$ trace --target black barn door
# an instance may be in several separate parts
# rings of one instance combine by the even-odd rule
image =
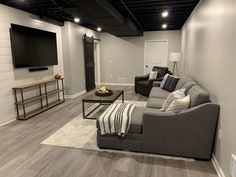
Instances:
[[[94,56],[94,41],[93,37],[87,37],[85,34],[84,39],[84,46],[85,64],[85,68],[86,86],[86,90],[89,91],[93,89],[95,89],[95,72],[94,68],[95,67]]]

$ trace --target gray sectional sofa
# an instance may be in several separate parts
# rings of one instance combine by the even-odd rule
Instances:
[[[156,82],[156,87],[153,87],[150,93],[146,108],[138,107],[135,108],[132,114],[132,119],[130,128],[126,138],[122,138],[114,135],[105,135],[101,136],[100,133],[99,124],[97,124],[97,145],[101,148],[106,148],[124,150],[143,152],[167,155],[186,157],[200,159],[210,160],[212,152],[217,124],[218,117],[220,106],[210,101],[209,93],[206,91],[189,76],[182,76],[180,79],[175,89],[186,88],[186,95],[190,95],[190,108],[179,113],[165,112],[159,110],[170,92],[161,89]]]

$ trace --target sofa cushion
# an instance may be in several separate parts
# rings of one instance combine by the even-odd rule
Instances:
[[[159,87],[153,87],[150,93],[149,98],[159,98],[166,99],[168,96],[170,92],[167,91],[162,89]]]
[[[155,113],[159,111],[160,110],[148,108],[142,107],[135,107],[132,113],[131,118],[132,116],[130,127],[128,133],[138,134],[142,134],[143,117],[143,114],[146,113]],[[96,125],[98,130],[100,130],[100,127],[99,122],[97,119]]]
[[[188,93],[191,88],[195,85],[196,85],[198,84],[194,81],[192,80],[188,81],[181,87],[185,89],[185,93]]]
[[[162,105],[163,105],[166,99],[156,98],[149,98],[147,102],[147,107],[150,108],[161,109]]]
[[[181,89],[185,83],[191,80],[193,80],[190,76],[182,75],[184,76],[180,76],[180,79],[177,84],[175,88],[175,90]]]
[[[143,120],[143,114],[146,113],[156,114],[162,111],[159,111],[161,110],[156,109],[141,107],[137,107],[133,109],[132,117],[130,127],[128,133],[138,134],[142,134]]]
[[[210,101],[210,97],[208,92],[198,85],[196,85],[192,87],[187,94],[188,95],[190,95],[190,107],[192,107],[205,103]]]

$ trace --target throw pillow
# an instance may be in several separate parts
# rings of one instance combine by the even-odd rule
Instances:
[[[165,83],[167,78],[168,78],[169,74],[166,74],[163,79],[161,83],[160,88],[162,88],[162,90]]]
[[[167,79],[166,80],[162,89],[165,90],[170,91],[168,92],[173,92],[175,89],[176,85],[178,82],[180,78],[174,76],[168,75]]]
[[[161,108],[161,111],[166,111],[166,110],[173,101],[175,99],[184,98],[185,96],[185,89],[181,89],[177,90],[169,94],[167,98],[163,104]]]
[[[156,79],[157,77],[158,72],[156,71],[150,71],[149,76],[149,80]]]
[[[190,97],[189,95],[183,98],[175,99],[173,101],[167,109],[166,112],[173,112],[177,113],[183,110],[185,110],[189,108],[190,102]]]

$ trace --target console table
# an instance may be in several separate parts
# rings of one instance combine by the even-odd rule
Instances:
[[[17,119],[21,120],[25,120],[30,118],[47,110],[64,102],[65,101],[64,86],[64,79],[62,78],[60,79],[51,79],[38,82],[33,82],[35,83],[20,86],[12,88],[14,93],[15,98],[15,102],[17,114]],[[29,89],[38,91],[39,95],[35,96],[25,99],[25,97],[24,93]],[[31,105],[35,103],[39,103],[41,106],[29,112],[26,111],[26,106],[31,103]],[[56,89],[48,91],[49,83],[53,84],[54,83],[55,83],[55,87]],[[49,97],[51,96],[56,96],[56,101],[50,102],[49,101]],[[18,108],[22,107],[22,111]],[[61,95],[62,92],[62,97]]]

